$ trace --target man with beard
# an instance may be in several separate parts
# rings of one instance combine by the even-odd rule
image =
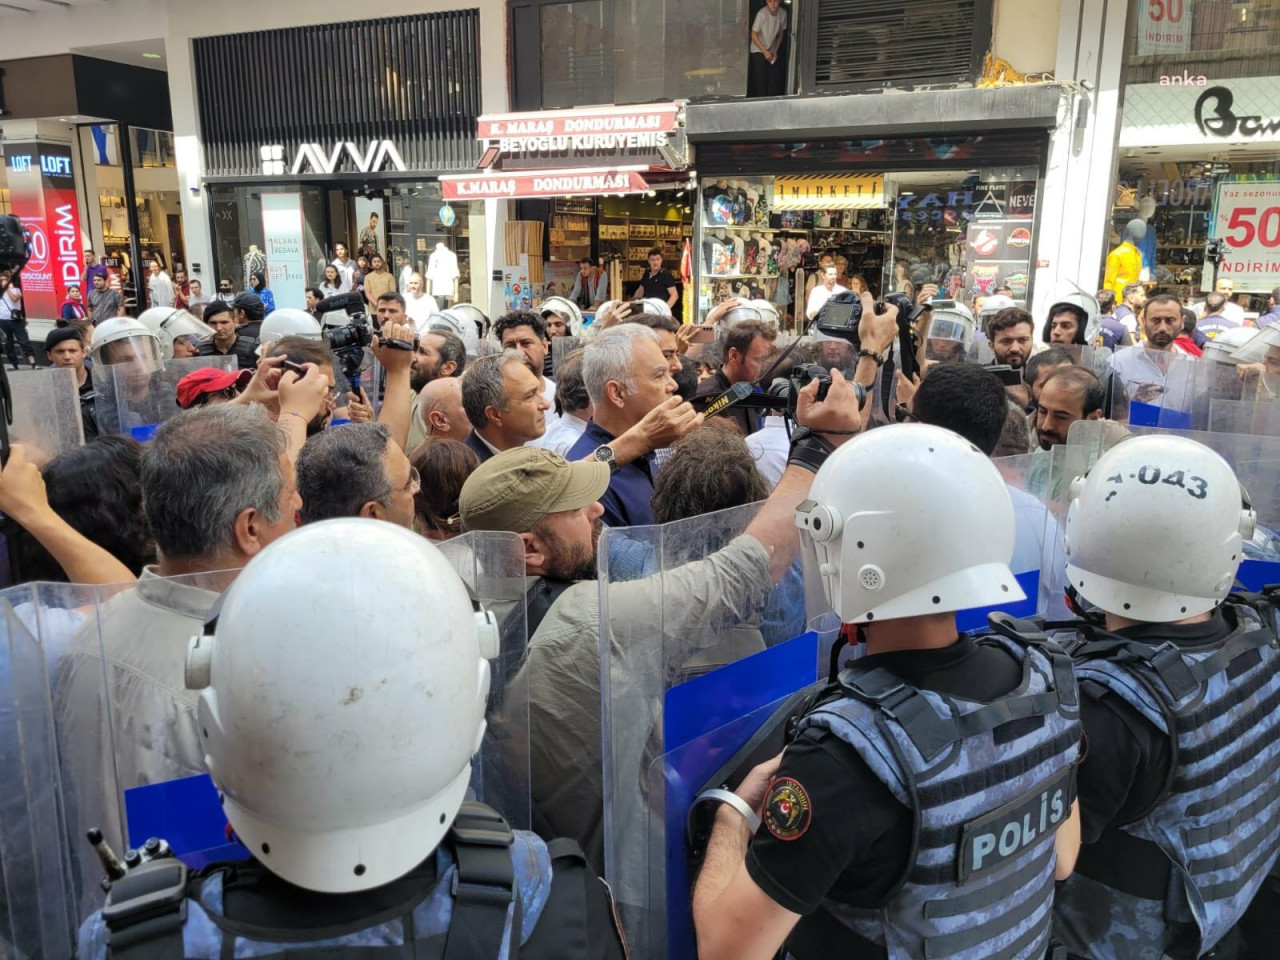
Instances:
[[[520,677],[508,687],[507,715],[530,726],[532,792],[539,822],[552,832],[576,840],[594,865],[603,861],[599,635],[601,604],[595,576],[597,543],[603,511],[599,501],[611,482],[608,462],[570,462],[548,450],[526,447],[504,452],[481,464],[464,484],[458,503],[464,530],[516,531],[523,541],[528,578],[528,648]],[[801,392],[796,420],[810,430],[795,432],[785,473],[749,529],[713,555],[685,564],[679,571],[611,585],[607,611],[620,631],[661,614],[671,635],[678,636],[711,623],[746,623],[759,616],[777,583],[788,571],[799,547],[794,510],[807,495],[818,463],[860,429],[860,418],[852,386],[836,371],[825,402],[816,402],[817,382]]]
[[[1013,307],[1000,310],[990,321],[987,332],[997,363],[1007,365],[1015,370],[1021,369],[1031,355],[1033,344],[1033,320],[1031,314],[1020,308]]]
[[[440,327],[434,327],[419,336],[410,367],[411,413],[407,451],[414,450],[433,433],[421,413],[421,394],[428,384],[439,379],[460,377],[464,371],[467,359],[466,349],[462,340],[450,330]]]
[[[1039,390],[1036,413],[1036,433],[1041,449],[1048,450],[1057,445],[1065,445],[1071,425],[1080,420],[1095,420],[1100,418],[1105,397],[1103,388],[1098,379],[1086,368],[1075,366],[1066,366],[1054,370],[1047,376]]]
[[[1157,294],[1146,301],[1142,308],[1141,319],[1145,342],[1118,351],[1112,355],[1112,370],[1131,401],[1147,404],[1157,404],[1166,390],[1166,377],[1172,361],[1174,340],[1181,334],[1183,327],[1182,306],[1177,297],[1171,294]]]

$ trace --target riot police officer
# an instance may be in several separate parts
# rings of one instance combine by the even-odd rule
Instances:
[[[456,958],[624,956],[607,889],[590,871],[574,845],[512,830],[496,810],[466,800],[473,758],[484,734],[490,656],[496,654],[497,629],[437,548],[411,532],[354,518],[301,528],[255,558],[237,578],[187,657],[187,684],[202,691],[197,711],[207,764],[231,829],[254,857],[248,862],[215,865],[193,874],[172,857],[144,863],[115,882],[105,907],[82,924],[78,953],[82,959],[219,956],[363,958],[386,948],[405,956]]]
[[[866,650],[798,721],[798,735],[775,761],[756,768],[718,810],[693,904],[700,958],[766,959],[783,945],[794,960],[834,957],[1040,958],[1048,946],[1054,879],[1069,872],[1075,849],[1073,774],[1080,738],[1076,689],[1067,657],[1051,645],[957,637],[955,611],[1016,601],[1022,594],[1009,567],[1016,527],[1010,496],[997,470],[980,451],[947,429],[903,424],[871,431],[840,447],[822,466],[795,520],[815,549],[827,597],[843,624],[855,625]],[[965,506],[954,506],[941,491],[964,490]]]
[[[1085,478],[1075,480],[1066,525],[1067,572],[1072,590],[1102,613],[1105,624],[1083,626],[1080,646],[1073,650],[1089,749],[1079,775],[1083,844],[1076,873],[1060,889],[1055,908],[1056,934],[1072,953],[1100,960],[1125,958],[1231,956],[1231,932],[1259,888],[1280,847],[1280,666],[1272,608],[1259,597],[1229,596],[1256,518],[1232,469],[1219,454],[1186,437],[1155,435],[1126,440],[1103,455]]]

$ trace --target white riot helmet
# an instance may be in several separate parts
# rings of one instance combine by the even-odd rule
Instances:
[[[929,339],[958,341],[965,344],[966,348],[973,342],[976,329],[976,325],[972,311],[965,305],[955,302],[953,306],[942,308],[934,307],[929,328]]]
[[[1015,307],[1016,303],[1009,297],[1004,295],[992,295],[985,299],[978,314],[977,320],[979,328],[985,333],[989,321],[995,314],[1004,309]]]
[[[439,549],[420,536],[392,524],[349,518],[307,525],[271,545],[246,566],[224,596],[214,624],[191,642],[186,669],[187,688],[201,690],[197,713],[206,763],[235,834],[270,871],[295,885],[327,894],[373,889],[404,875],[428,856],[450,828],[465,797],[474,756],[486,728],[485,710],[490,681],[489,659],[497,655],[498,634],[492,618],[474,605],[464,584]],[[334,589],[314,590],[319,569],[333,575]],[[298,607],[280,603],[282,597],[306,595],[312,599]],[[366,584],[378,582],[378,604],[369,604]]]
[[[1202,359],[1222,364],[1234,365],[1241,362],[1235,354],[1261,332],[1257,329],[1249,327],[1237,327],[1222,331],[1214,338],[1207,341],[1202,351]]]
[[[835,451],[817,472],[807,500],[796,509],[796,523],[815,547],[827,598],[843,623],[862,623],[1017,602],[1025,597],[1009,567],[1015,545],[1015,519],[1011,497],[996,467],[972,444],[942,427],[915,424],[886,426],[858,436]],[[950,488],[965,491],[963,505],[938,494]]]
[[[174,358],[174,340],[183,337],[193,337],[199,340],[212,338],[214,330],[186,310],[169,307],[153,307],[141,313],[137,320],[153,331],[158,338],[162,359],[166,362]]]
[[[666,301],[656,298],[646,298],[641,300],[642,310],[645,315],[658,316],[673,317],[671,309]]]
[[[151,328],[138,320],[128,317],[116,317],[104,321],[94,328],[90,350],[91,357],[95,365],[109,365],[128,362],[137,363],[149,372],[159,370],[163,365],[160,338]]]
[[[742,297],[733,297],[718,304],[708,312],[705,323],[716,325],[720,334],[726,333],[729,329],[746,320],[765,322],[771,322],[771,318],[764,316],[759,307],[764,301],[752,300]]]
[[[486,338],[490,331],[490,322],[486,314],[477,307],[469,303],[461,303],[449,308],[449,312],[459,319],[473,325],[473,330],[463,335],[463,340],[477,339],[481,340]]]
[[[318,341],[322,339],[322,332],[320,324],[312,315],[298,308],[283,307],[275,310],[262,321],[259,333],[259,340],[263,343],[275,343],[287,336],[299,337]]]
[[[1232,353],[1232,359],[1237,363],[1261,363],[1265,361],[1268,353],[1275,348],[1280,348],[1280,325],[1272,324],[1260,330],[1255,330],[1253,335]]]
[[[540,309],[540,315],[544,318],[553,313],[565,322],[569,336],[580,336],[583,326],[583,315],[578,305],[563,297],[553,296],[545,299],[542,303]]]
[[[1065,311],[1069,311],[1076,315],[1078,323],[1082,324],[1084,344],[1092,344],[1101,331],[1101,311],[1096,297],[1076,287],[1074,291],[1061,297],[1049,308],[1048,316],[1051,320],[1055,314]]]
[[[1167,624],[1213,610],[1231,591],[1242,556],[1242,540],[1252,537],[1256,516],[1230,466],[1216,451],[1185,437],[1151,435],[1127,439],[1102,455],[1087,475],[1073,481],[1065,531],[1066,571],[1072,588],[1090,603],[1109,613],[1139,621]]]

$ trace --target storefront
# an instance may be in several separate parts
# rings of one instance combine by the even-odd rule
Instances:
[[[349,258],[381,256],[401,292],[416,273],[441,308],[460,301],[487,304],[488,290],[483,247],[484,203],[444,198],[439,174],[473,168],[478,155],[473,137],[480,99],[478,11],[471,9],[359,22],[200,38],[193,41],[204,163],[204,180],[215,260],[206,282],[228,281],[235,291],[249,287],[252,274],[262,270],[278,306],[304,307],[306,289],[324,284],[327,270],[344,247]],[[230,76],[225,65],[245,56],[270,58],[298,89],[283,92],[273,78],[254,70]],[[331,80],[365,74],[381,78],[371,85]],[[249,116],[237,104],[257,104]]]
[[[1154,289],[1176,293],[1186,301],[1198,300],[1215,285],[1215,264],[1206,257],[1206,241],[1222,240],[1223,259],[1217,266],[1218,277],[1230,279],[1239,304],[1251,313],[1266,308],[1266,295],[1280,283],[1280,61],[1273,52],[1280,46],[1280,0],[1259,0],[1233,4],[1210,0],[1199,3],[1135,4],[1130,19],[1132,56],[1127,64],[1119,147],[1118,174],[1107,246],[1112,252],[1124,242],[1126,226],[1136,218],[1146,223],[1145,236],[1135,244],[1141,257],[1140,279]]]
[[[686,172],[688,157],[683,125],[683,104],[662,103],[633,107],[605,107],[480,117],[478,128],[483,173],[443,176],[444,196],[452,201],[474,198],[515,201],[515,219],[507,223],[500,248],[491,253],[504,280],[505,306],[509,309],[527,308],[548,295],[568,296],[574,288],[581,260],[590,259],[593,279],[606,272],[609,300],[630,297],[644,278],[652,250],[661,252],[664,268],[680,279],[693,232],[694,190]],[[588,310],[595,299],[583,290],[581,306]]]
[[[818,280],[818,266],[829,256],[837,267],[839,285],[848,289],[863,284],[876,296],[895,291],[913,295],[926,283],[938,284],[942,295],[971,305],[1006,286],[1020,305],[1031,302],[1037,211],[1047,136],[994,134],[989,136],[782,143],[707,144],[698,146],[699,210],[697,241],[697,317],[703,317],[716,303],[733,296],[769,299],[789,321],[803,320],[806,297]]]
[[[85,253],[92,252],[102,259],[131,311],[146,308],[147,287],[143,279],[152,261],[173,276],[186,267],[167,87],[164,72],[74,55],[8,61],[0,64],[6,107],[4,137],[5,164],[0,165],[0,212],[20,216],[32,237],[36,266],[25,270],[28,315],[37,321],[58,317],[70,284],[81,284]]]

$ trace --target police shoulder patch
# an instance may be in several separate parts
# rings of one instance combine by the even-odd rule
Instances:
[[[788,841],[795,840],[804,835],[811,823],[812,807],[808,793],[798,781],[789,777],[782,777],[773,781],[766,796],[764,807],[764,822],[770,833],[779,840]]]

